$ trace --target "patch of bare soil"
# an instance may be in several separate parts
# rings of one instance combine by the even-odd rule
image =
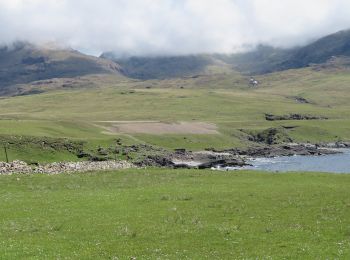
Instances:
[[[216,125],[202,122],[186,122],[174,123],[152,122],[113,122],[111,126],[107,128],[111,132],[115,133],[138,134],[150,134],[154,135],[169,134],[219,134],[218,129]]]

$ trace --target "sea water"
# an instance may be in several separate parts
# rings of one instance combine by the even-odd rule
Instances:
[[[286,157],[264,158],[259,158],[250,160],[247,162],[253,166],[247,166],[242,169],[258,170],[276,172],[294,172],[298,171],[311,172],[318,172],[341,173],[350,173],[350,149],[345,149],[340,151],[343,153],[329,155],[315,156],[296,156]]]

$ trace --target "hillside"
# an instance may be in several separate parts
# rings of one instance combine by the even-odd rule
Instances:
[[[3,92],[11,86],[18,84],[24,84],[35,81],[56,78],[69,78],[93,74],[120,74],[121,69],[119,65],[111,61],[86,55],[71,49],[57,48],[37,46],[28,43],[18,42],[11,46],[7,46],[0,48],[0,91]]]
[[[161,79],[194,76],[201,74],[206,74],[210,73],[210,70],[214,68],[215,72],[231,70],[231,66],[216,57],[212,55],[198,55],[176,56],[143,57],[117,58],[112,52],[108,52],[101,55],[101,57],[114,61],[122,66],[124,75],[128,77],[142,80],[153,79]]]
[[[270,73],[276,71],[281,71],[289,69],[283,62],[290,60],[293,54],[294,50],[287,50],[264,45],[259,45],[254,51],[237,54],[229,55],[223,55],[217,54],[216,57],[229,64],[235,69],[245,74],[263,74]]]
[[[319,64],[325,62],[334,56],[350,56],[350,30],[345,31],[341,31],[337,33],[322,38],[311,44],[301,48],[295,50],[291,58],[283,63],[287,68],[298,68],[307,66],[313,63]]]
[[[350,56],[350,30],[345,30],[329,35],[309,44],[305,46],[291,49],[284,49],[274,48],[270,46],[259,46],[256,50],[251,52],[226,56],[224,55],[219,55],[220,58],[226,62],[234,66],[234,68],[246,74],[262,74],[290,69],[307,67],[311,64],[319,64],[327,62],[330,59],[335,56]]]
[[[284,140],[318,143],[323,142],[350,141],[349,85],[350,79],[349,69],[340,67],[347,59],[325,65],[273,73],[256,77],[260,84],[254,88],[249,85],[249,77],[234,77],[230,74],[216,74],[194,77],[159,80],[140,81],[125,79],[118,82],[112,79],[108,81],[105,74],[92,80],[100,85],[91,87],[63,88],[35,95],[18,96],[0,99],[1,112],[0,117],[0,136],[5,135],[4,142],[14,143],[8,136],[18,137],[16,142],[10,146],[10,157],[30,161],[50,161],[58,155],[43,153],[40,147],[42,137],[65,138],[72,140],[82,140],[86,142],[85,147],[114,147],[117,139],[121,139],[123,144],[148,144],[169,149],[184,148],[196,151],[209,148],[224,149],[259,145],[251,142],[253,135],[268,133],[270,129],[277,129]],[[321,119],[311,120],[266,121],[266,114],[281,116],[293,114],[306,115]],[[22,136],[37,136],[39,145],[33,145],[29,154],[27,144],[23,142]],[[62,152],[61,158],[73,156]],[[0,149],[0,159],[4,157]]]
[[[50,161],[56,158],[75,158],[75,154],[59,151],[60,155],[44,153],[40,149],[43,137],[51,137],[43,143],[60,143],[56,138],[84,141],[88,147],[112,147],[119,138],[125,144],[148,144],[167,149],[186,148],[194,151],[211,148],[226,149],[256,145],[254,137],[275,131],[282,140],[318,143],[350,140],[349,84],[350,58],[340,43],[331,51],[320,54],[309,47],[311,60],[327,61],[314,65],[290,70],[278,71],[296,56],[297,49],[287,51],[260,45],[257,52],[242,54],[238,63],[238,56],[218,55],[203,55],[168,57],[133,58],[118,60],[106,53],[100,58],[84,55],[73,50],[38,47],[27,44],[17,44],[12,48],[2,48],[0,57],[1,76],[0,99],[0,139],[5,143],[13,143],[10,152],[13,158],[29,161]],[[276,72],[255,76],[259,84],[255,86],[250,85],[250,77],[235,70],[239,63],[242,71],[265,69]],[[22,136],[37,137],[30,147],[23,141]],[[274,118],[288,118],[292,120],[266,120],[267,113]],[[313,118],[313,120],[295,120],[289,115],[296,115],[302,118]],[[325,58],[336,52],[343,57]],[[342,32],[336,37],[345,39]],[[116,59],[117,63],[104,58]],[[323,41],[313,43],[321,45]]]
[[[207,68],[213,66],[219,70],[225,70],[238,71],[245,74],[263,74],[291,69],[307,67],[312,64],[319,64],[324,63],[335,56],[350,56],[350,30],[338,32],[320,39],[305,46],[288,49],[276,48],[264,45],[260,45],[253,51],[231,55],[225,54],[216,54],[177,56],[141,57],[117,58],[113,52],[107,52],[101,55],[101,57],[114,61],[122,66],[124,75],[131,78],[146,80],[149,79],[160,79],[193,76],[199,74],[207,74]]]
[[[58,78],[71,78],[95,74],[121,75],[133,79],[145,80],[156,79],[172,79],[224,73],[238,75],[238,72],[245,74],[263,74],[291,69],[307,67],[311,64],[322,64],[336,56],[350,56],[350,31],[341,31],[318,40],[306,46],[290,49],[282,49],[261,45],[251,52],[230,55],[222,54],[209,54],[178,56],[141,57],[118,58],[113,52],[105,52],[99,58],[86,55],[72,49],[43,46],[36,46],[28,43],[18,42],[9,47],[0,47],[0,94],[15,92],[12,85],[25,84],[35,81]]]

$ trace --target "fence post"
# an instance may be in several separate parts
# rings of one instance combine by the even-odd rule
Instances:
[[[6,158],[6,162],[9,163],[8,155],[7,150],[7,146],[8,145],[4,144],[4,149]]]

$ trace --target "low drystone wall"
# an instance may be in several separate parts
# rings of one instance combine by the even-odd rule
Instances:
[[[85,161],[83,162],[69,162],[53,163],[44,165],[40,165],[32,167],[26,163],[21,161],[13,161],[15,162],[8,163],[0,162],[0,175],[9,175],[17,173],[24,174],[54,174],[67,173],[84,172],[93,171],[114,170],[125,169],[134,167],[134,165],[125,161],[114,161],[92,162]]]

